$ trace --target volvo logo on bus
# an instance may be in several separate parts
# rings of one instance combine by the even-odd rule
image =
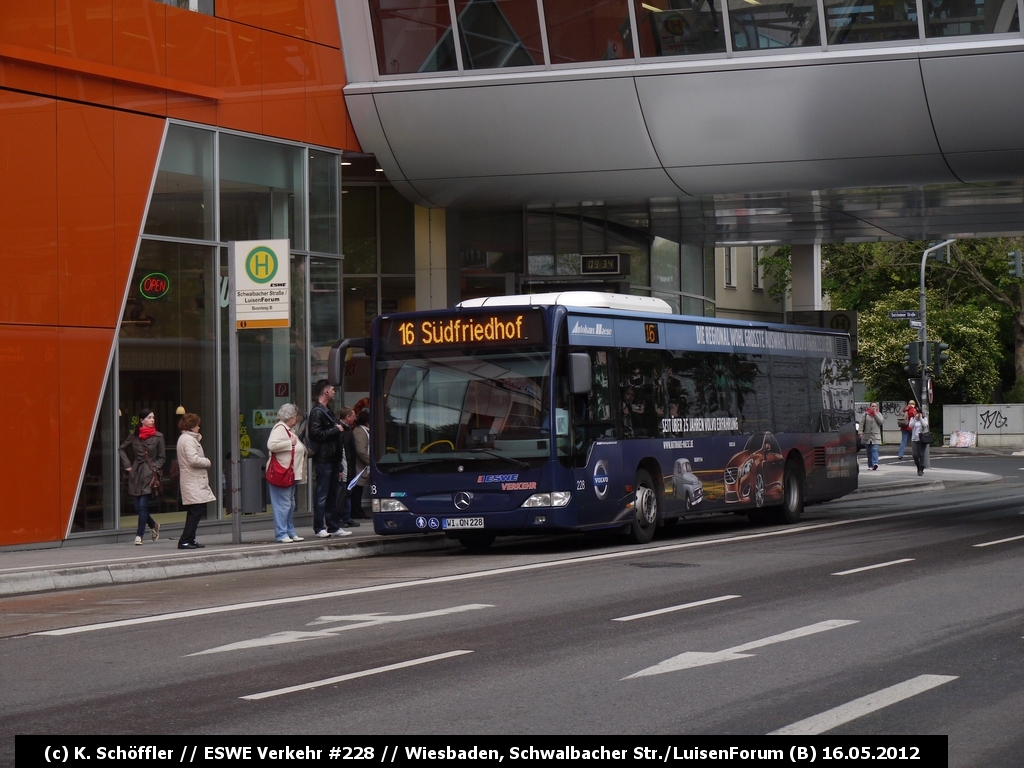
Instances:
[[[454,506],[461,511],[468,509],[474,495],[470,492],[463,491],[458,493],[454,497]]]
[[[594,488],[597,498],[602,500],[607,496],[610,480],[606,462],[602,459],[597,462],[594,469]]]

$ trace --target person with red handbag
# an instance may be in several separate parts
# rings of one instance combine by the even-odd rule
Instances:
[[[212,463],[205,455],[201,445],[202,437],[200,433],[201,419],[196,413],[186,413],[179,421],[178,425],[181,433],[177,442],[177,460],[179,471],[179,484],[182,503],[186,511],[186,521],[178,542],[178,549],[200,549],[205,546],[196,541],[198,526],[209,502],[216,501],[216,497],[210,486],[208,471]]]
[[[302,441],[297,438],[294,430],[299,414],[297,406],[289,403],[279,407],[278,420],[269,434],[267,446],[269,454],[266,475],[273,512],[276,542],[290,543],[304,540],[296,533],[294,525],[295,497],[295,484],[303,482],[306,459],[306,452]]]

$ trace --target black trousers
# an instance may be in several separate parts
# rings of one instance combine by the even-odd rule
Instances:
[[[195,541],[198,525],[204,514],[207,507],[207,502],[202,504],[186,505],[186,521],[181,536],[178,544]]]
[[[912,441],[912,452],[914,463],[919,471],[923,471],[924,467],[924,459],[925,445],[919,441]]]

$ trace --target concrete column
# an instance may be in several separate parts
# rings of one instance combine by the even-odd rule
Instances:
[[[446,221],[445,210],[439,208],[431,209],[415,206],[415,258],[416,310],[444,308],[448,306],[447,272]]]
[[[821,246],[817,243],[813,245],[793,245],[791,262],[792,266],[792,311],[796,312],[809,311],[817,311],[823,309],[822,294],[821,269]]]

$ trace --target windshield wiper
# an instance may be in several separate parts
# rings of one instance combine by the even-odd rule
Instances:
[[[457,461],[456,457],[450,458],[434,458],[421,460],[409,461],[402,460],[393,464],[377,465],[383,470],[385,466],[389,474],[405,471],[413,468],[432,465],[452,461]]]
[[[528,462],[517,459],[494,452],[478,448],[476,449],[469,449],[469,452],[486,454],[488,456],[509,462],[521,468],[530,468],[531,466]]]

